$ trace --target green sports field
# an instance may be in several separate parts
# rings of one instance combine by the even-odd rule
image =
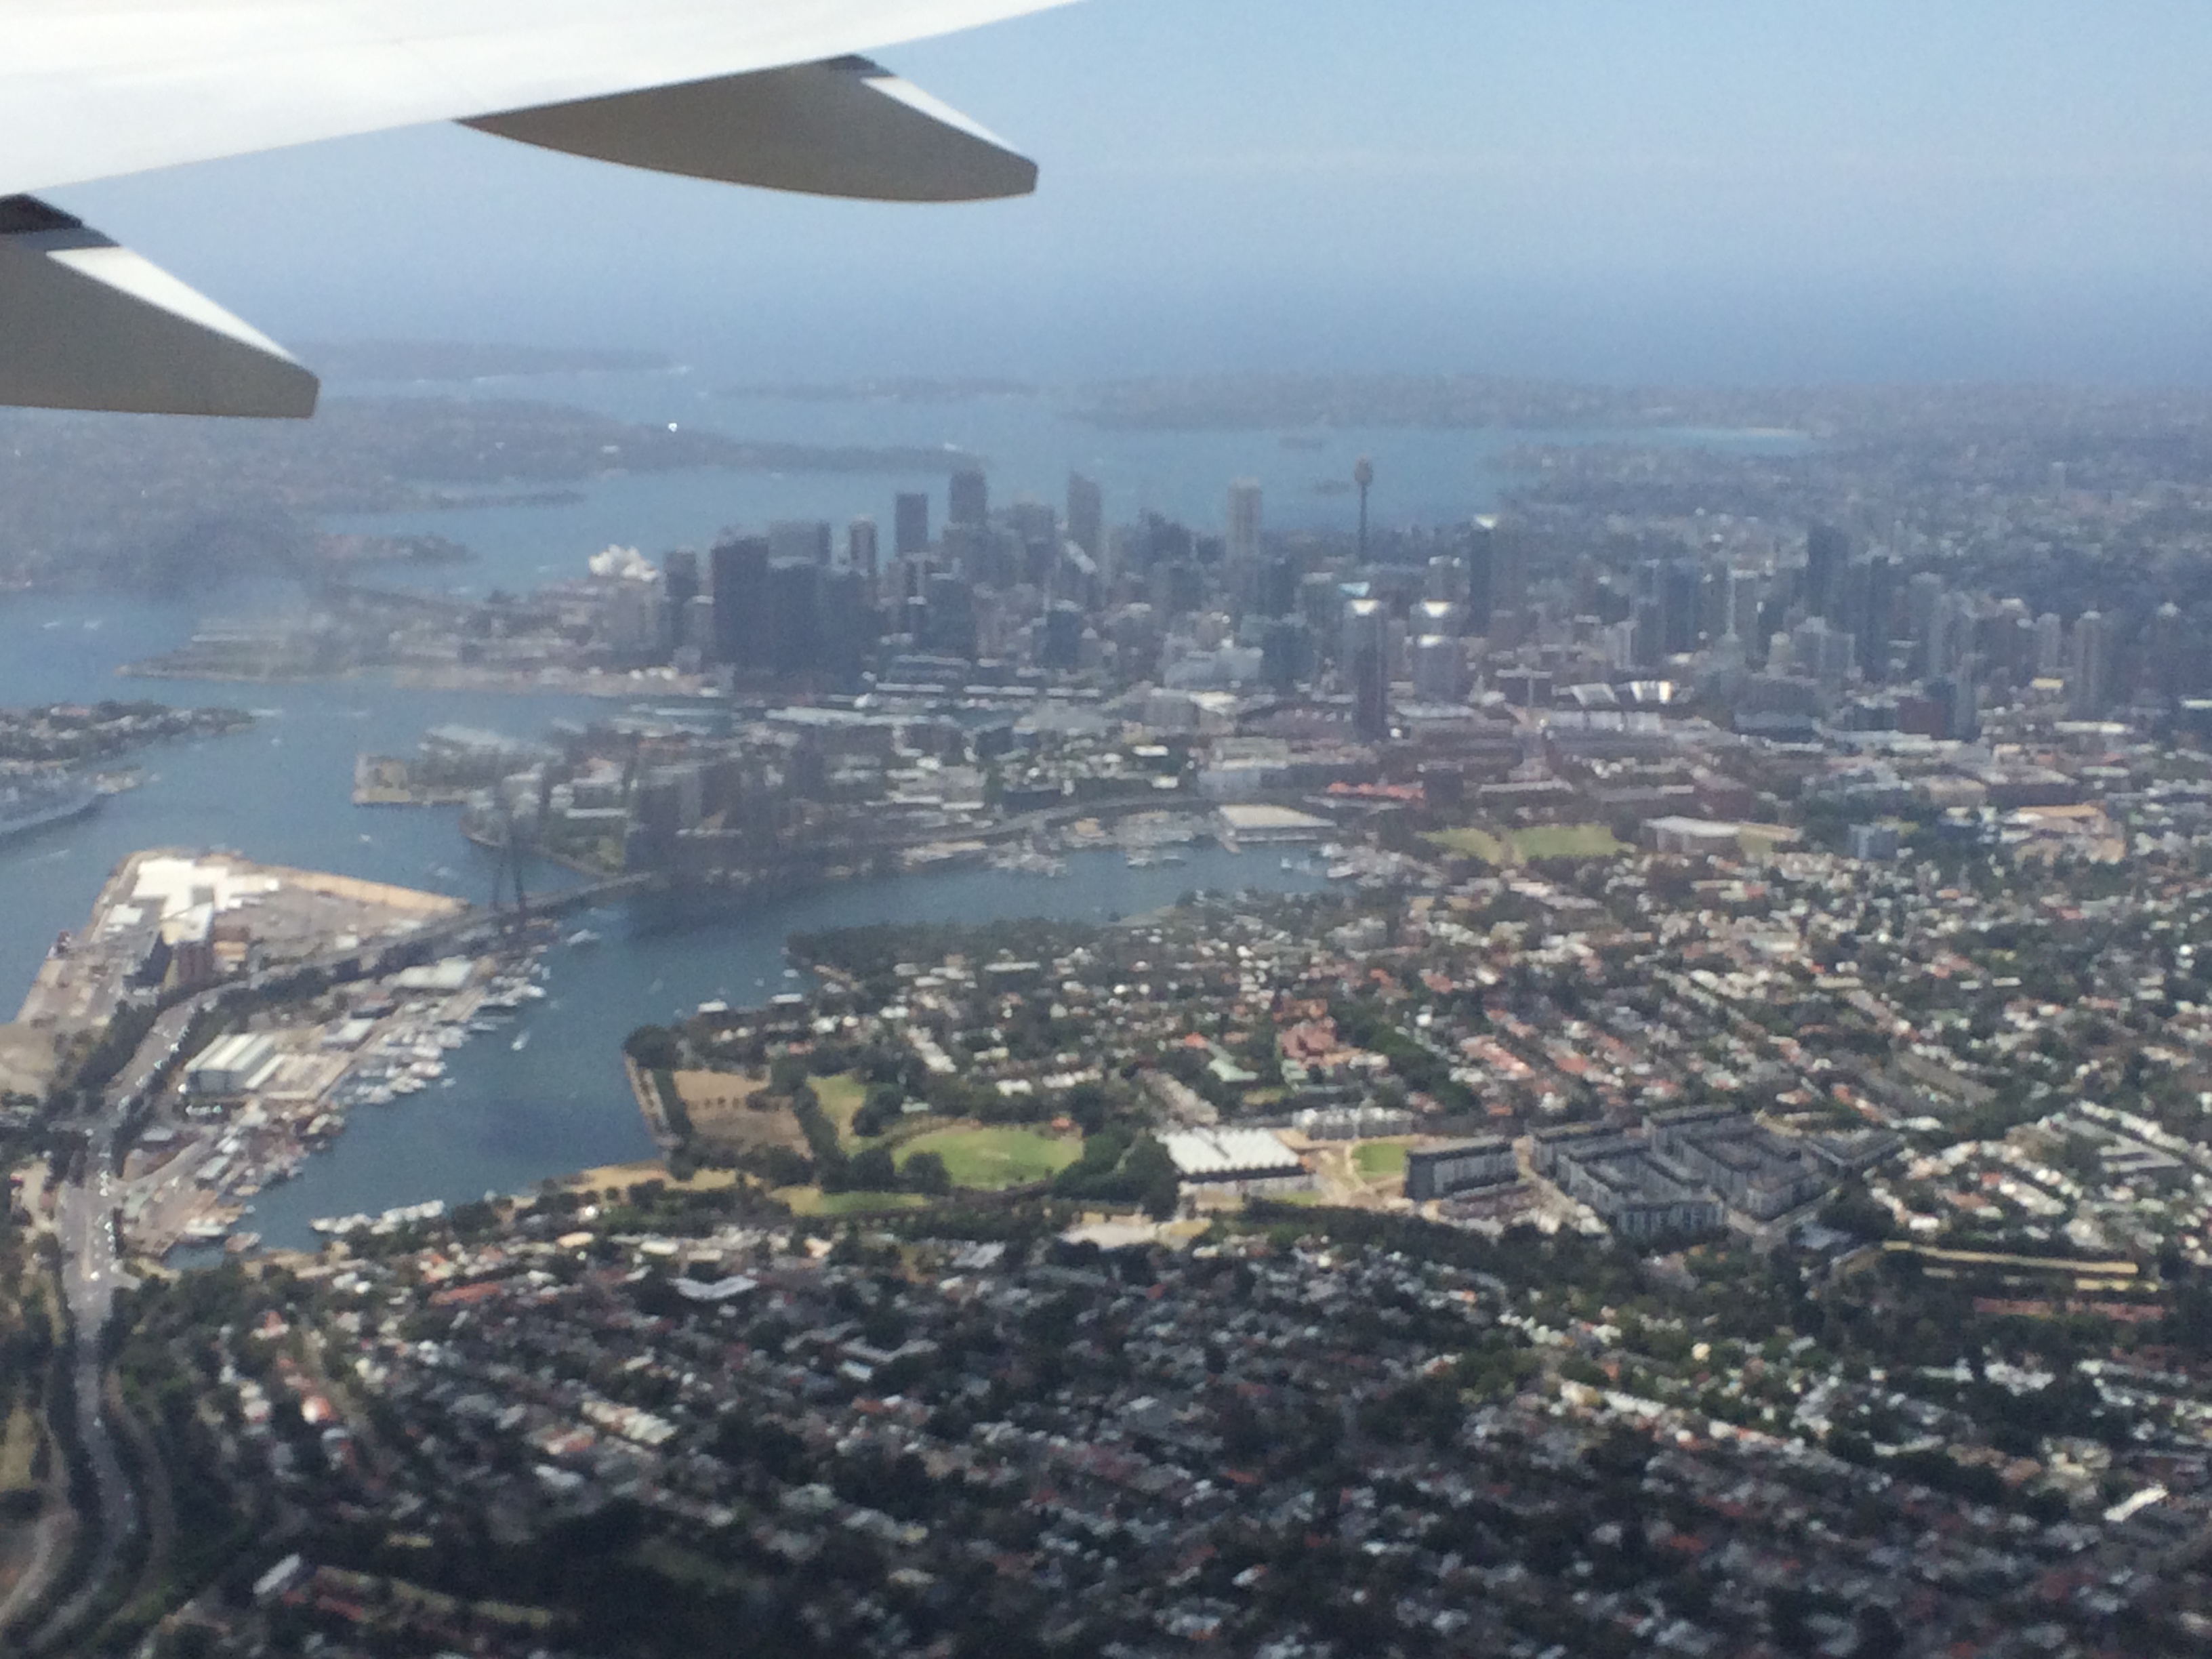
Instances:
[[[1423,839],[1447,851],[1477,859],[1495,867],[1513,862],[1512,852],[1498,837],[1480,829],[1468,826],[1425,834]]]
[[[942,1158],[954,1185],[991,1191],[1047,1180],[1076,1161],[1081,1151],[1078,1140],[1055,1138],[1018,1127],[944,1128],[915,1138],[898,1150],[900,1165],[918,1152],[932,1152]]]
[[[1353,1164],[1362,1176],[1370,1179],[1402,1176],[1406,1169],[1407,1148],[1407,1143],[1393,1140],[1361,1142],[1353,1148]]]
[[[1531,827],[1510,832],[1511,843],[1523,860],[1612,857],[1628,850],[1604,824],[1579,824]]]

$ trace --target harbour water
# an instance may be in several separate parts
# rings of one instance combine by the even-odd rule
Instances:
[[[1043,879],[984,869],[828,884],[702,911],[695,900],[635,902],[585,921],[603,942],[583,948],[555,947],[545,960],[547,997],[520,1012],[511,1029],[530,1039],[519,1052],[507,1035],[480,1037],[447,1057],[453,1089],[434,1088],[387,1106],[357,1109],[343,1136],[287,1183],[264,1190],[244,1222],[270,1246],[313,1248],[310,1220],[440,1198],[455,1203],[495,1192],[524,1192],[550,1176],[655,1155],[622,1073],[618,1045],[631,1028],[690,1013],[704,1000],[750,1005],[799,985],[786,976],[785,942],[793,933],[890,921],[981,921],[1039,915],[1100,922],[1170,905],[1188,889],[1310,890],[1325,881],[1260,851],[1237,856],[1206,848],[1179,865],[1130,869],[1118,851],[1073,854],[1066,876]]]
[[[718,997],[742,1004],[785,989],[783,945],[790,932],[887,920],[1053,916],[1097,920],[1159,908],[1188,889],[1305,888],[1318,881],[1271,856],[1201,849],[1183,864],[1131,870],[1117,853],[1077,854],[1057,878],[981,869],[829,886],[750,900],[717,911],[643,902],[589,921],[605,943],[551,954],[547,997],[519,1017],[531,1040],[483,1036],[450,1057],[450,1086],[356,1112],[339,1142],[260,1198],[246,1224],[273,1245],[312,1245],[311,1218],[529,1188],[546,1177],[652,1152],[620,1072],[617,1047],[627,1030]],[[180,646],[203,614],[263,608],[290,597],[275,586],[213,592],[177,602],[112,596],[0,596],[0,704],[143,696],[177,703],[246,705],[263,716],[251,730],[136,756],[148,781],[89,816],[0,844],[0,1012],[10,1012],[58,931],[81,926],[104,876],[128,853],[152,846],[229,847],[258,861],[326,870],[482,900],[489,896],[490,862],[461,840],[451,811],[352,806],[349,790],[357,751],[410,752],[427,726],[453,721],[532,736],[554,719],[606,711],[588,699],[396,690],[379,678],[277,687],[118,680],[117,665]],[[1046,398],[983,398],[936,404],[728,398],[696,375],[662,374],[505,383],[477,393],[582,403],[632,420],[696,421],[742,437],[859,445],[945,444],[990,458],[994,495],[1056,499],[1072,466],[1099,477],[1117,519],[1147,506],[1212,528],[1230,478],[1260,477],[1273,526],[1322,527],[1348,520],[1350,504],[1312,488],[1365,452],[1378,457],[1378,514],[1387,522],[1460,519],[1494,505],[1506,451],[1531,434],[1389,432],[1302,434],[1295,448],[1272,432],[1180,434],[1103,432],[1065,420]],[[895,489],[931,487],[942,509],[942,476],[712,474],[609,477],[584,486],[576,502],[395,515],[334,526],[433,530],[476,550],[469,566],[379,575],[469,588],[526,587],[580,569],[587,555],[617,540],[656,553],[678,544],[704,544],[723,524],[872,514],[888,524]],[[542,885],[574,879],[549,869]]]
[[[738,376],[704,368],[648,374],[605,374],[409,388],[430,394],[523,397],[591,408],[628,422],[702,426],[739,439],[859,448],[945,449],[983,461],[995,501],[1062,501],[1068,474],[1079,471],[1101,484],[1109,521],[1127,524],[1152,511],[1219,534],[1231,480],[1258,480],[1272,530],[1349,532],[1357,524],[1357,499],[1348,487],[1355,461],[1369,455],[1377,466],[1372,509],[1378,526],[1443,525],[1492,510],[1511,477],[1511,452],[1534,444],[1622,441],[1790,453],[1806,446],[1790,433],[1340,428],[1178,432],[1102,428],[1072,416],[1066,396],[1049,391],[941,399],[737,396],[724,388]],[[573,571],[586,556],[612,542],[656,553],[676,545],[706,549],[726,526],[872,516],[888,532],[897,492],[927,490],[936,499],[933,524],[942,521],[945,472],[902,474],[815,472],[618,475],[581,485],[573,503],[353,516],[335,527],[380,533],[442,535],[467,544],[477,556],[468,567],[428,567],[403,574],[410,584],[463,592],[532,586]],[[386,395],[401,387],[334,387]]]

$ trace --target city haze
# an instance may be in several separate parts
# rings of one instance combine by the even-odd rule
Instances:
[[[2200,382],[2212,374],[2212,340],[2194,301],[2212,264],[2212,120],[2195,83],[2212,18],[2174,3],[1804,7],[1781,16],[1741,0],[1661,8],[1409,4],[1373,12],[1311,3],[1099,1],[885,54],[894,66],[1040,159],[1045,176],[1034,200],[940,212],[742,192],[546,155],[453,128],[420,129],[82,188],[64,202],[289,340],[405,337],[647,346],[763,376],[982,372],[1069,376],[1244,368],[1474,369],[1619,380],[2044,380]]]

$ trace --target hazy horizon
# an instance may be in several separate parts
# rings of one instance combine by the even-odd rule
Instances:
[[[648,347],[767,380],[911,374],[1066,377],[1259,368],[1481,372],[1623,382],[1981,380],[2212,384],[2212,331],[2199,299],[2212,270],[2212,115],[2191,73],[2212,42],[2212,15],[2165,0],[2105,4],[1813,5],[1778,16],[1742,0],[1638,9],[1594,0],[1542,9],[1407,3],[1377,15],[1303,0],[1089,0],[1033,19],[883,52],[884,60],[1039,159],[1044,178],[1033,200],[950,210],[817,201],[676,179],[550,155],[452,127],[413,130],[54,192],[57,201],[185,276],[280,339],[422,337]]]

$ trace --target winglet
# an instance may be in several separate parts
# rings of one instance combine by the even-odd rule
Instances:
[[[313,413],[320,387],[315,377],[272,342],[167,273],[58,210],[27,196],[0,198],[0,404],[146,413],[305,418]]]
[[[911,202],[975,201],[1025,195],[1036,189],[1037,167],[983,128],[866,58],[848,58],[489,115],[463,123],[477,130],[568,153],[682,175],[824,196]]]

